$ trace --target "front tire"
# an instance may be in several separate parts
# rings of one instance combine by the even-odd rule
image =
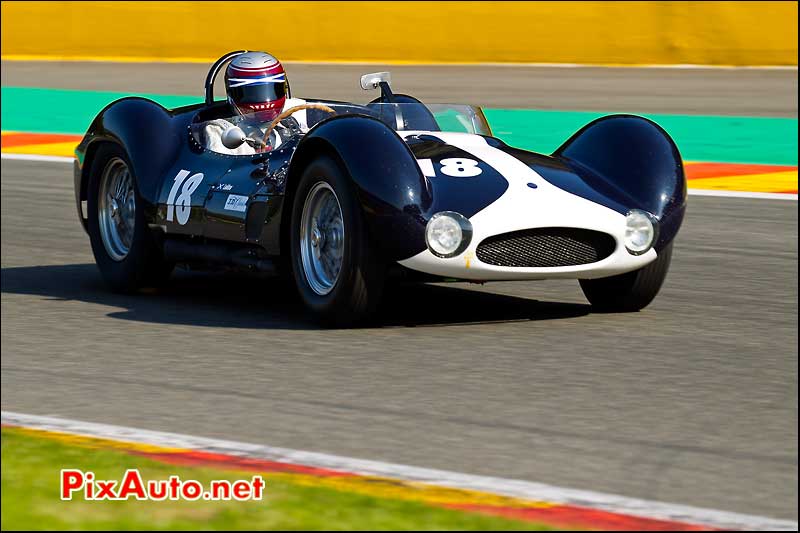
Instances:
[[[325,323],[338,326],[349,326],[363,321],[374,313],[380,301],[384,284],[385,266],[370,242],[363,214],[350,179],[335,160],[321,155],[307,166],[300,177],[292,208],[290,236],[292,270],[298,290],[305,304]]]
[[[665,279],[671,262],[672,248],[671,242],[658,255],[655,261],[638,270],[631,272],[607,278],[580,280],[581,287],[585,295],[596,311],[607,312],[634,312],[642,309],[652,302],[659,291]]]
[[[87,206],[88,212],[88,231],[94,257],[103,278],[114,291],[126,293],[135,291],[143,287],[158,285],[168,278],[173,265],[165,261],[144,216],[144,203],[139,194],[137,183],[129,158],[120,146],[108,143],[99,148],[91,165],[88,188]]]

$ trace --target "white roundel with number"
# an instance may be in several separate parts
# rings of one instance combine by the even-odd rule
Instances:
[[[465,158],[447,158],[440,161],[441,167],[441,172],[446,175],[454,177],[473,177],[481,174],[482,170],[478,165],[477,161]]]

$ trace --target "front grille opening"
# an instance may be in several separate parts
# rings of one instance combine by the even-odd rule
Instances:
[[[582,265],[601,261],[613,253],[616,245],[615,239],[609,234],[593,230],[570,228],[551,227],[516,231],[489,237],[482,241],[477,248],[477,256],[480,261],[494,266],[540,268]]]

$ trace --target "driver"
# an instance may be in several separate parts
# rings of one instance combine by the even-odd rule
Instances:
[[[246,155],[256,153],[256,149],[246,142],[234,150],[224,146],[221,139],[223,132],[234,125],[239,126],[248,137],[261,140],[266,130],[279,114],[285,110],[305,103],[304,100],[291,98],[290,87],[281,63],[274,57],[264,52],[248,52],[237,56],[229,63],[225,75],[225,85],[228,101],[238,116],[230,120],[220,119],[209,121],[204,127],[205,144],[208,149],[216,152],[234,155]],[[305,110],[300,110],[281,122],[271,133],[265,149],[270,151],[281,144],[281,130],[286,133],[291,126],[307,132],[306,114]]]

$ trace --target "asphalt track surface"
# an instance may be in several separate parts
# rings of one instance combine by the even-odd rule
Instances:
[[[576,282],[410,285],[389,292],[377,328],[324,331],[308,319],[291,285],[231,275],[178,273],[170,287],[158,293],[120,297],[105,290],[74,209],[70,164],[2,160],[2,409],[259,443],[544,483],[797,520],[797,289],[798,203],[790,201],[690,196],[688,214],[676,244],[671,271],[659,296],[646,311],[628,315],[592,314]],[[3,84],[113,89],[102,69],[120,69],[141,84],[130,89],[185,93],[184,72],[193,72],[192,86],[203,77],[204,66],[75,65],[54,78],[39,65],[3,65]],[[796,116],[797,109],[737,93],[731,106],[718,99],[716,112],[677,94],[686,83],[664,87],[661,98],[637,97],[638,69],[613,69],[603,80],[615,79],[635,110]],[[720,71],[711,76],[727,76],[744,88],[758,72],[765,91],[777,94],[797,82],[784,80],[784,71]],[[323,76],[294,74],[291,81],[339,98]],[[701,89],[702,76],[692,71],[653,71],[653,76],[684,80]],[[581,96],[552,89],[553,107],[580,108]],[[557,75],[595,83],[597,69],[570,69]],[[154,75],[148,81],[134,74],[141,67]],[[427,70],[420,83],[438,78]]]
[[[637,68],[585,68],[488,66],[315,65],[290,63],[286,67],[294,96],[365,102],[375,97],[376,93],[360,90],[359,78],[364,73],[387,70],[392,72],[392,87],[397,92],[411,93],[426,102],[469,103],[490,107],[655,113],[793,117],[798,115],[798,70],[782,69],[777,70]],[[146,92],[203,96],[203,85],[209,64],[177,64],[60,62],[26,63],[3,61],[2,66],[2,85],[106,91]],[[223,95],[222,76],[218,76],[216,93]]]

